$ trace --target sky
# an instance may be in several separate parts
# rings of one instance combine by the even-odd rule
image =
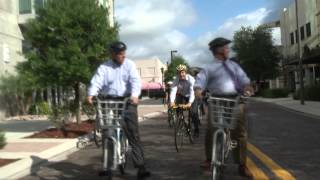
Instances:
[[[289,6],[294,0],[195,0],[115,0],[115,17],[117,22],[120,26],[120,40],[124,42],[128,45],[127,57],[134,60],[158,58],[164,63],[168,61],[170,57],[170,50],[177,50],[179,55],[183,56],[187,60],[190,65],[203,67],[213,59],[208,49],[208,43],[213,39],[219,36],[232,39],[234,32],[238,30],[243,26],[250,26],[255,27],[261,24],[274,21],[279,19],[282,9]],[[280,29],[273,31],[275,44],[280,44]]]

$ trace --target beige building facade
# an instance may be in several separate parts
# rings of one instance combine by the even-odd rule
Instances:
[[[164,73],[167,68],[168,67],[157,58],[153,58],[153,59],[140,60],[136,60],[134,61],[136,65],[138,71],[141,78],[142,82],[147,83],[154,83],[152,82],[158,83],[162,83]],[[163,73],[162,73],[161,69],[163,68]]]
[[[298,48],[298,41],[300,41],[301,45],[300,49],[304,72],[304,84],[309,85],[315,83],[320,82],[320,65],[319,67],[320,59],[320,47],[319,49],[320,41],[320,0],[298,0],[298,15],[299,27],[297,30],[296,19],[296,8],[295,3],[284,9],[281,14],[280,24],[281,30],[281,41],[283,46],[283,50],[282,52],[284,60],[283,61],[283,65],[285,69],[286,84],[291,90],[295,90],[299,88],[299,76],[298,65],[299,61]]]

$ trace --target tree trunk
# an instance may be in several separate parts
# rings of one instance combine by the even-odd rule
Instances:
[[[81,96],[80,83],[76,83],[75,87],[74,85],[75,95],[75,102],[76,114],[76,118],[78,125],[81,121],[81,100],[80,102]]]
[[[47,90],[47,101],[50,107],[52,107],[52,94],[51,87],[48,87]]]

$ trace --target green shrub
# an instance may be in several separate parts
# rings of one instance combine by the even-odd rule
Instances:
[[[288,89],[280,88],[276,89],[268,89],[264,90],[261,92],[261,96],[265,98],[281,98],[288,97],[288,96],[290,92]]]
[[[1,149],[6,145],[6,141],[5,134],[1,129],[0,132],[0,149]]]
[[[35,115],[47,115],[51,114],[52,111],[51,108],[50,108],[48,103],[44,101],[40,102],[35,103],[37,104],[32,105],[32,106],[29,111],[30,111],[30,114]]]
[[[317,85],[310,85],[305,87],[304,96],[305,100],[314,101],[320,101],[320,84],[315,84]],[[294,99],[298,100],[299,98],[300,100],[300,90],[297,90],[294,94]]]

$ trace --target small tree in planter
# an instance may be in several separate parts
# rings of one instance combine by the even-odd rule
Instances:
[[[59,129],[64,132],[66,132],[66,127],[65,129],[66,124],[72,122],[75,116],[77,107],[76,106],[74,100],[67,100],[65,104],[63,105],[58,105],[53,107],[51,115],[49,116],[49,120],[54,123],[55,127]]]
[[[5,135],[4,131],[0,130],[0,149],[5,148],[3,147],[7,144],[6,141]]]

